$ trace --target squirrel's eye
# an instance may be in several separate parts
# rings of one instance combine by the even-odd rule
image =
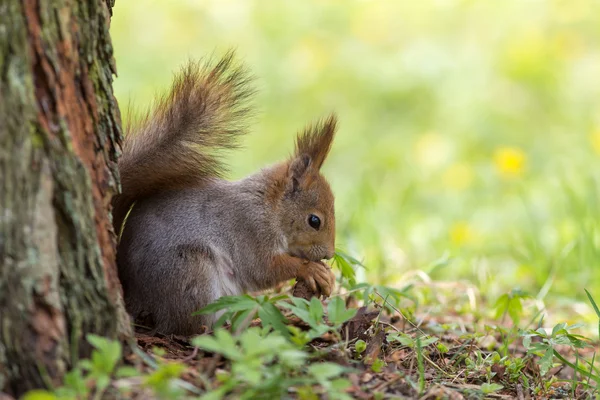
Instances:
[[[308,222],[311,227],[316,230],[319,230],[321,224],[321,220],[316,215],[312,214],[308,216]]]

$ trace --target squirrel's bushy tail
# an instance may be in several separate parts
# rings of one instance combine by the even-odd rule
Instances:
[[[113,224],[116,234],[120,233],[125,218],[134,202],[161,191],[193,186],[211,178],[220,176],[225,169],[218,157],[219,150],[236,147],[236,139],[246,131],[246,118],[249,114],[247,101],[253,92],[249,85],[250,78],[243,68],[235,63],[233,52],[229,52],[217,62],[189,62],[174,78],[171,89],[165,94],[157,98],[153,107],[145,113],[138,124],[127,130],[123,146],[123,153],[118,165],[123,190],[113,201]]]

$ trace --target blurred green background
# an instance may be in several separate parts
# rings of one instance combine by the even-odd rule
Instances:
[[[359,271],[362,280],[398,287],[408,281],[461,283],[453,287],[456,295],[493,301],[501,294],[519,287],[569,319],[591,318],[592,313],[583,291],[586,287],[598,301],[600,289],[600,2],[592,0],[538,1],[377,1],[117,0],[111,27],[119,76],[114,86],[124,114],[129,103],[140,109],[150,103],[155,92],[167,88],[173,73],[185,60],[236,47],[241,58],[257,78],[259,112],[243,150],[230,156],[235,179],[288,155],[293,147],[293,135],[305,124],[335,110],[341,123],[333,151],[324,168],[336,194],[338,245],[364,262],[368,269]]]

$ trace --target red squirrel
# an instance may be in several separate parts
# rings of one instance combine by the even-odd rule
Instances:
[[[248,74],[234,60],[232,52],[217,62],[190,62],[175,76],[170,91],[158,99],[153,109],[148,111],[138,126],[129,129],[125,137],[118,167],[123,191],[113,200],[113,222],[116,233],[121,232],[117,253],[119,276],[123,286],[126,308],[133,318],[150,315],[158,332],[190,335],[215,322],[215,315],[191,315],[196,311],[223,296],[270,288],[295,277],[317,293],[329,296],[336,279],[328,265],[320,260],[333,258],[335,239],[334,196],[320,169],[330,150],[336,129],[335,115],[307,127],[297,135],[294,154],[288,159],[238,181],[227,181],[222,178],[225,167],[218,157],[221,150],[235,148],[239,137],[246,133],[246,117],[250,111],[248,101],[253,95]]]

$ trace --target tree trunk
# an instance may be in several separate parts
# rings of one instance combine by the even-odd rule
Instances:
[[[17,396],[30,389],[58,383],[74,361],[90,353],[84,335],[93,333],[112,338],[124,338],[130,334],[128,318],[124,311],[115,260],[115,239],[110,218],[109,205],[118,183],[116,160],[121,137],[120,114],[111,88],[115,70],[112,47],[108,31],[112,1],[60,0],[1,0],[0,5],[0,390]]]

